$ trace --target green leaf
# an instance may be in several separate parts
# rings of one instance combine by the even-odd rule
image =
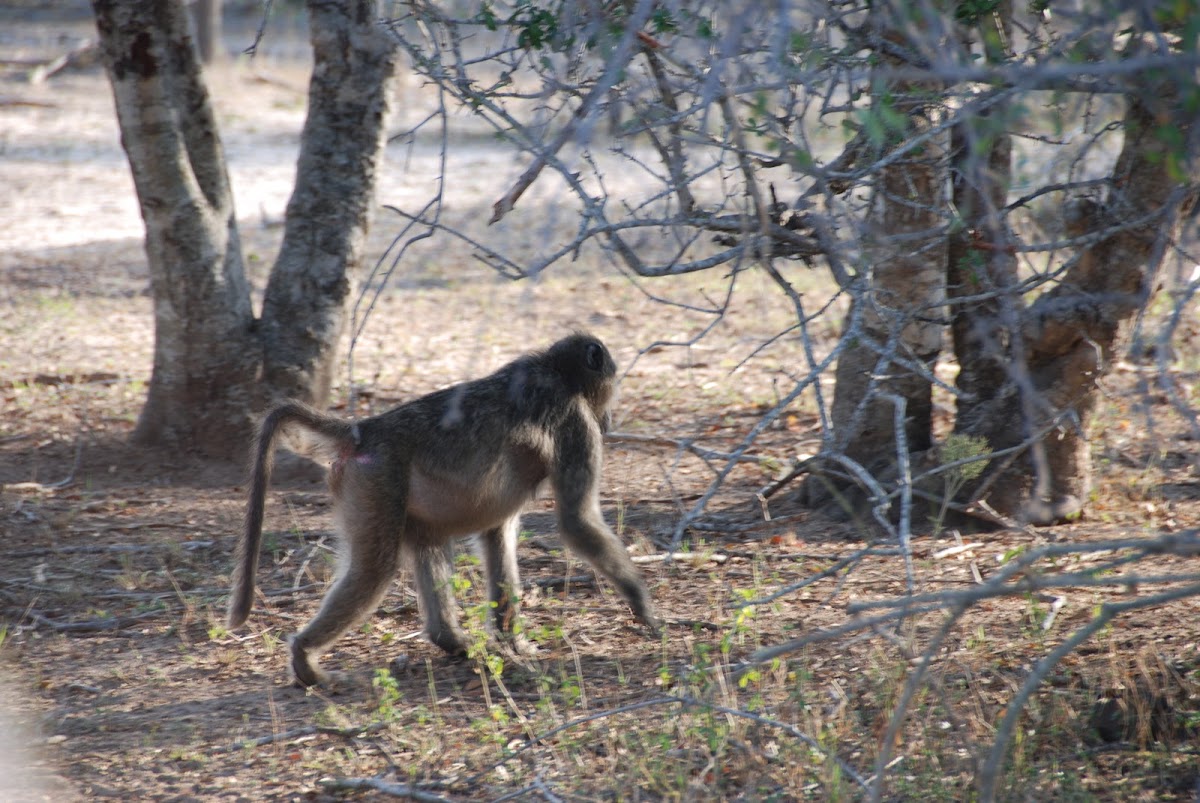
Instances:
[[[670,11],[660,7],[655,10],[651,17],[651,23],[653,30],[657,33],[667,33],[676,31],[678,27]]]
[[[481,7],[476,19],[480,23],[484,25],[489,31],[496,31],[498,28],[498,20],[490,3],[484,2]]]

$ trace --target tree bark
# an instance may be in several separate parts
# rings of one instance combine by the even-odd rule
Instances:
[[[1019,326],[996,329],[1011,336],[1005,350],[1010,370],[979,393],[976,404],[957,422],[957,431],[986,437],[992,450],[1027,445],[1016,458],[994,460],[980,478],[964,490],[968,500],[985,499],[996,511],[1044,525],[1068,518],[1082,509],[1091,488],[1090,434],[1100,378],[1108,372],[1129,323],[1157,291],[1151,282],[1167,244],[1175,238],[1182,215],[1193,205],[1200,169],[1195,163],[1176,158],[1170,142],[1192,142],[1196,120],[1180,107],[1176,90],[1166,81],[1149,91],[1126,97],[1125,138],[1104,202],[1078,201],[1067,208],[1068,231],[1073,235],[1110,232],[1082,251],[1061,282],[1020,313]],[[1169,126],[1178,138],[1161,134]]]
[[[221,40],[223,31],[222,24],[222,0],[194,0],[192,8],[196,34],[195,38],[200,56],[203,63],[210,64],[218,60],[223,54]]]
[[[288,207],[284,243],[270,280],[261,321],[255,321],[244,271],[231,192],[221,146],[184,5],[180,0],[93,1],[102,53],[113,88],[119,122],[146,226],[146,245],[156,319],[154,365],[147,398],[134,433],[135,442],[201,452],[218,457],[241,457],[253,428],[252,411],[265,400],[288,395],[321,404],[327,399],[337,343],[355,290],[374,194],[375,175],[386,140],[384,113],[395,59],[389,38],[378,26],[375,2],[311,2],[310,15],[315,62],[295,190]]]
[[[133,435],[136,442],[184,448],[197,447],[210,454],[227,455],[242,447],[250,430],[249,403],[257,363],[250,296],[244,273],[233,203],[220,142],[191,34],[187,12],[180,0],[93,0],[104,63],[112,85],[120,127],[146,227],[146,248],[155,313],[156,337],[152,375],[147,399]]]
[[[936,137],[882,168],[875,184],[876,201],[868,224],[875,246],[867,255],[869,271],[849,320],[860,320],[860,334],[840,355],[836,369],[836,383],[832,414],[837,448],[874,472],[896,462],[895,402],[885,396],[897,396],[905,401],[905,432],[908,451],[920,451],[930,447],[932,435],[931,383],[915,366],[931,370],[940,350],[944,314],[946,249],[942,226],[945,203],[944,144]],[[906,142],[929,131],[934,126],[929,116],[937,87],[930,82],[880,78],[875,93],[876,115],[886,141],[877,143]],[[897,119],[905,130],[895,129]]]
[[[386,143],[386,114],[397,53],[390,37],[379,27],[375,1],[314,2],[308,3],[314,66],[309,92],[309,106],[298,163],[296,185],[287,208],[287,219],[281,252],[273,268],[264,301],[262,321],[264,387],[268,395],[297,398],[320,406],[327,401],[339,342],[357,294],[369,222],[375,196],[375,178]]]

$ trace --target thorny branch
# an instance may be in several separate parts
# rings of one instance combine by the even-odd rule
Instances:
[[[887,37],[875,18],[902,13],[893,3],[819,2],[782,19],[773,4],[564,4],[561,28],[531,44],[517,5],[494,3],[494,19],[456,19],[437,3],[413,0],[390,26],[416,72],[437,89],[442,117],[464,110],[525,159],[492,209],[492,221],[536,213],[528,189],[555,180],[579,217],[571,233],[522,250],[497,247],[486,229],[451,225],[438,216],[446,189],[420,211],[395,210],[408,224],[401,236],[454,236],[505,277],[529,277],[578,257],[589,243],[643,288],[652,280],[725,267],[730,295],[738,273],[760,268],[789,301],[796,316],[785,331],[802,345],[802,369],[781,373],[790,388],[729,450],[703,449],[694,439],[641,436],[710,461],[714,479],[677,523],[667,548],[676,552],[690,528],[705,529],[706,510],[738,463],[770,458],[755,452],[762,434],[804,398],[815,399],[821,449],[761,492],[762,502],[801,474],[818,472],[862,488],[876,533],[871,546],[813,575],[745,604],[762,605],[822,580],[844,578],[868,556],[897,553],[907,562],[910,593],[895,599],[861,601],[848,608],[849,622],[756,652],[748,666],[787,656],[809,643],[899,625],[917,615],[942,613],[942,625],[920,654],[890,719],[870,791],[881,796],[892,743],[941,646],[970,610],[990,599],[1061,589],[1167,585],[1169,590],[1110,606],[1036,666],[1006,716],[989,761],[994,772],[1020,708],[1054,662],[1114,616],[1196,592],[1196,574],[1136,571],[1139,562],[1158,554],[1196,556],[1196,532],[1096,544],[1053,544],[1013,557],[973,589],[917,594],[910,565],[919,499],[947,503],[945,508],[1013,527],[1015,517],[994,512],[987,499],[1004,472],[1029,459],[1042,497],[1051,471],[1042,445],[1047,437],[1079,427],[1077,410],[1048,403],[1032,377],[1028,347],[1037,345],[1039,316],[1056,312],[1034,300],[1072,282],[1089,249],[1167,229],[1175,208],[1151,207],[1115,215],[1085,232],[1071,231],[1063,211],[1073,198],[1122,197],[1124,180],[1110,174],[1125,128],[1115,93],[1142,92],[1148,75],[1192,87],[1200,61],[1194,46],[1174,47],[1179,31],[1127,36],[1119,54],[1088,50],[1088,41],[1116,41],[1115,20],[1097,8],[1051,17],[1025,10],[1019,37],[981,49],[982,28],[933,14],[911,35]],[[984,333],[994,350],[1009,349],[1009,378],[1022,410],[1012,440],[968,457],[930,464],[897,439],[887,472],[845,456],[846,442],[883,393],[894,432],[903,435],[910,402],[887,384],[895,371],[908,371],[956,402],[977,402],[906,341],[907,326],[948,321],[983,305],[1002,308],[997,330]],[[914,307],[901,307],[877,292],[872,280],[878,256],[963,232],[963,211],[879,187],[882,170],[921,162],[959,125],[978,143],[1004,132],[1023,137],[1013,146],[1037,174],[993,204],[987,232],[967,231],[982,276],[988,254],[1003,253],[1020,262],[1012,284],[978,283]],[[1168,355],[1194,309],[1200,278],[1178,283],[1155,345],[1155,383],[1188,428],[1200,434],[1200,420]],[[848,422],[834,422],[821,380],[852,345],[866,343],[867,381]],[[880,85],[932,83],[947,89],[922,107],[929,123],[912,136],[894,111],[912,97],[877,103]],[[817,335],[821,313],[845,308],[804,297],[808,271],[831,274],[837,302],[852,302],[835,343]],[[899,235],[872,227],[872,208],[884,202],[935,216],[930,230]],[[934,499],[929,484],[983,461],[992,470],[959,499]],[[1109,326],[1087,317],[1101,304],[1146,303],[1142,296],[1074,294],[1061,302],[1077,322]],[[1118,556],[1077,572],[1045,568],[1057,558],[1106,551]],[[694,343],[726,318],[729,298],[700,311],[709,319],[675,344]],[[1154,258],[1194,264],[1186,244],[1161,235]],[[1181,159],[1194,158],[1197,134],[1184,132]],[[883,320],[887,335],[868,337],[868,320]],[[442,159],[454,157],[443,126]],[[405,245],[380,282],[396,270]],[[881,52],[892,66],[872,67]],[[1035,106],[1046,119],[1022,116]],[[1196,190],[1184,180],[1178,198]]]
[[[883,793],[883,768],[887,765],[894,740],[915,695],[947,637],[960,625],[965,614],[981,602],[1007,597],[1024,597],[1041,591],[1092,588],[1112,588],[1127,592],[1131,589],[1167,587],[1132,600],[1101,603],[1096,614],[1038,662],[1008,706],[978,781],[983,800],[994,799],[998,771],[1018,718],[1034,691],[1059,662],[1114,619],[1128,612],[1161,606],[1175,600],[1200,596],[1200,572],[1187,571],[1152,573],[1130,571],[1150,557],[1169,556],[1194,559],[1200,555],[1200,527],[1151,539],[1127,539],[1088,543],[1049,544],[1017,555],[977,587],[968,590],[906,595],[848,604],[847,612],[858,617],[834,628],[817,631],[779,645],[759,650],[737,671],[742,674],[751,667],[779,659],[810,644],[940,611],[946,613],[940,629],[923,645],[920,658],[892,712],[877,763],[871,799],[878,800]],[[1059,572],[1053,568],[1066,558],[1104,555],[1114,553],[1112,559],[1090,562],[1085,570]],[[840,562],[823,573],[827,577],[869,553],[867,549]],[[869,613],[884,608],[884,613]]]

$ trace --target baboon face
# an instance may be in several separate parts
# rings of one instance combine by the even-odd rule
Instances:
[[[607,347],[598,339],[590,335],[576,334],[563,339],[554,344],[547,353],[547,361],[557,368],[570,392],[584,395],[600,421],[606,421],[608,408],[613,400],[617,365]]]

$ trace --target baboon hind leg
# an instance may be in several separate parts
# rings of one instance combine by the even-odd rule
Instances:
[[[352,489],[342,497],[337,512],[343,548],[337,578],[327,593],[317,614],[291,641],[292,669],[296,681],[305,686],[328,684],[332,678],[318,666],[317,657],[326,650],[344,633],[367,618],[380,604],[398,568],[400,518],[391,511],[374,510],[370,493],[355,494]]]
[[[453,544],[448,540],[440,544],[419,543],[412,548],[412,569],[415,576],[421,613],[427,638],[434,644],[451,656],[466,656],[469,641],[460,627],[454,591]]]

